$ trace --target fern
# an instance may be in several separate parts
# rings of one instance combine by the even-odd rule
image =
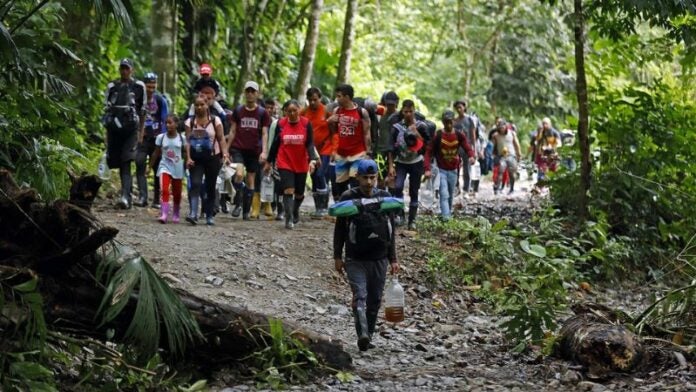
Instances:
[[[138,301],[131,321],[124,335],[125,339],[138,347],[144,357],[149,357],[156,352],[162,337],[162,324],[164,324],[169,349],[176,355],[183,355],[188,344],[203,338],[202,334],[196,321],[174,292],[139,254],[130,251],[122,245],[114,242],[111,250],[102,260],[98,270],[97,279],[106,281],[106,291],[97,313],[102,318],[101,326],[116,319],[132,299]]]

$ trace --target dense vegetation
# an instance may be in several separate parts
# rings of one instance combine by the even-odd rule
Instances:
[[[258,79],[265,96],[282,100],[302,96],[301,68],[310,58],[310,84],[330,93],[339,75],[353,84],[358,95],[377,98],[387,89],[395,89],[401,97],[412,97],[424,113],[436,116],[456,98],[464,97],[487,124],[500,115],[517,122],[523,141],[542,116],[551,116],[557,128],[576,129],[586,121],[588,150],[566,146],[563,152],[581,161],[590,177],[581,178],[581,172],[561,172],[551,178],[552,204],[527,228],[510,227],[507,222],[459,221],[444,225],[434,223],[430,229],[458,243],[472,245],[473,253],[452,255],[443,250],[432,254],[432,276],[451,285],[482,283],[509,317],[508,330],[517,341],[538,341],[555,328],[555,313],[568,302],[567,289],[584,281],[646,280],[684,289],[637,318],[636,323],[661,321],[666,331],[686,330],[692,340],[694,327],[668,318],[692,312],[695,297],[696,169],[695,8],[691,1],[551,1],[525,0],[474,1],[434,0],[419,2],[358,0],[176,1],[157,0],[17,1],[0,3],[0,60],[4,71],[0,76],[0,166],[14,170],[16,178],[38,189],[47,200],[68,193],[66,169],[94,171],[104,138],[100,119],[106,82],[117,77],[118,58],[134,58],[138,77],[150,69],[160,73],[160,86],[179,113],[190,101],[189,90],[201,62],[211,63],[228,101],[237,102],[245,79]],[[2,373],[46,379],[45,368],[31,366],[19,352],[1,354]],[[2,288],[17,294],[31,307],[39,304],[26,286]],[[316,50],[302,50],[311,43],[312,15],[318,16]],[[582,87],[578,80],[586,80],[588,112],[583,114]],[[355,39],[349,48],[346,44],[344,26],[352,26]],[[581,18],[586,25],[579,36],[574,29]],[[50,342],[53,335],[28,327]],[[161,366],[156,358],[145,369]],[[457,265],[461,257],[475,262]]]

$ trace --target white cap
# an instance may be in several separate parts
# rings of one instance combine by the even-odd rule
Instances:
[[[252,81],[247,81],[244,86],[244,90],[251,88],[255,90],[255,91],[259,91],[259,86],[256,82]]]

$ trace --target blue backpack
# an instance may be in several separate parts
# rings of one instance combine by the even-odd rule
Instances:
[[[197,128],[195,122],[195,118],[192,120],[191,133],[189,137],[190,150],[191,154],[190,158],[194,161],[204,161],[211,158],[213,153],[214,141],[210,137],[207,131],[207,128],[213,120],[210,116],[208,122],[203,128]]]

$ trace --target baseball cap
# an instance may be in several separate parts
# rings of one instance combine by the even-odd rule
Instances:
[[[212,75],[212,68],[209,64],[205,63],[204,63],[200,65],[199,70],[199,74],[202,75],[208,75],[208,76]]]
[[[388,91],[384,96],[384,104],[398,104],[399,98],[397,94],[393,91]]]
[[[445,110],[442,114],[441,120],[444,122],[445,121],[449,121],[454,120],[455,116],[454,112],[450,110]]]
[[[120,67],[127,67],[131,69],[133,68],[133,64],[131,60],[127,58],[124,58],[120,60]]]
[[[255,91],[259,91],[259,86],[256,82],[252,81],[247,81],[244,86],[244,90],[251,88],[255,90]]]
[[[357,174],[360,175],[367,175],[378,174],[378,167],[375,161],[371,159],[364,159],[359,162],[357,170]]]

